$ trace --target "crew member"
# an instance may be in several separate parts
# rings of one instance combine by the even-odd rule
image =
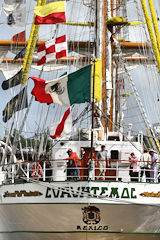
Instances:
[[[102,179],[106,180],[105,179],[106,166],[107,156],[107,151],[105,149],[105,145],[102,145],[101,147],[101,151],[98,152],[96,158],[98,159],[98,163],[99,171],[98,176],[102,176]]]
[[[158,168],[158,164],[159,158],[157,153],[152,149],[151,150],[150,148],[149,153],[151,156],[151,172],[150,179],[151,177],[150,181],[155,183],[156,181],[157,183],[157,176]]]
[[[131,163],[130,168],[130,173],[131,181],[138,181],[138,159],[133,152],[130,154],[129,161]]]
[[[76,152],[73,152],[72,149],[68,149],[67,154],[68,152],[69,157],[65,159],[68,160],[67,165],[67,180],[71,180],[72,179],[76,181],[78,178],[78,162],[79,158]]]
[[[140,161],[141,173],[141,180],[144,172],[146,179],[147,182],[151,181],[150,180],[150,174],[149,170],[150,171],[149,169],[151,165],[151,156],[148,151],[148,149],[144,149],[144,152],[141,156],[140,160],[141,162]]]

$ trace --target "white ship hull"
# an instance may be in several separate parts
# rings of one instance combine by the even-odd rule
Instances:
[[[75,239],[79,240],[86,239],[116,239],[132,240],[149,239],[147,240],[155,239],[160,240],[159,213],[159,207],[151,207],[132,205],[127,206],[121,205],[94,205],[100,209],[102,217],[101,223],[97,225],[85,225],[82,220],[82,208],[87,205],[81,204],[16,204],[18,205],[1,206],[0,212],[1,214],[1,220],[0,239],[27,239],[25,240],[34,239],[50,239],[54,240],[61,239]],[[148,219],[147,223],[145,219]]]
[[[29,239],[36,240],[55,240],[59,239],[63,240],[82,239],[95,240],[95,239],[114,240],[159,240],[160,238],[160,234],[155,234],[149,233],[151,234],[139,233],[135,234],[131,233],[125,233],[127,234],[121,233],[85,233],[87,232],[81,233],[66,233],[38,232],[21,232],[19,233],[16,232],[12,233],[1,233],[0,235],[0,239],[3,240],[11,240],[9,239],[16,240],[22,240],[20,239],[27,240],[31,240]]]
[[[65,182],[47,183],[34,183],[18,184],[1,186],[0,191],[1,195],[0,214],[0,239],[10,240],[11,239],[24,239],[28,240],[32,239],[48,239],[57,240],[62,239],[70,240],[75,239],[80,240],[87,239],[130,240],[139,240],[143,239],[148,240],[155,239],[160,240],[160,198],[158,194],[159,184],[132,183],[108,182],[81,182],[69,183]],[[90,207],[93,208],[90,216],[88,215]],[[144,196],[144,192],[148,192],[149,196]],[[155,192],[155,196],[151,196],[151,192]],[[86,216],[84,209],[87,209],[88,212]]]

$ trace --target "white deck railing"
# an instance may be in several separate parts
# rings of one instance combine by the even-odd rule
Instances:
[[[89,162],[89,163],[85,160],[80,160],[81,166],[68,166],[67,161],[60,159],[58,160],[51,160],[49,165],[47,160],[40,164],[40,161],[34,162],[23,162],[12,164],[7,164],[0,168],[0,184],[10,183],[9,182],[13,183],[20,180],[25,178],[28,182],[32,179],[36,179],[41,181],[45,181],[49,182],[54,181],[86,181],[90,180],[95,181],[114,181],[129,182],[133,181],[138,182],[158,182],[160,175],[160,169],[159,171],[160,162],[156,163],[154,168],[152,163],[149,163],[151,168],[142,169],[140,160],[137,164],[137,171],[130,174],[131,169],[130,166],[131,163],[127,160],[111,159],[106,161],[110,163],[110,167],[104,167],[102,171],[106,174],[101,176],[102,168],[98,168],[98,162],[101,161],[96,159]],[[143,175],[141,174],[143,170]]]

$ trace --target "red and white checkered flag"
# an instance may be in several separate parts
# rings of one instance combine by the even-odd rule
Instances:
[[[67,44],[66,35],[63,35],[63,36],[53,39],[50,40],[46,42],[38,47],[38,60],[37,65],[41,65],[45,63],[47,63],[60,58],[62,57],[66,57],[67,55]]]

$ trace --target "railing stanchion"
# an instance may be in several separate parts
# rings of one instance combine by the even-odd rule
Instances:
[[[15,165],[12,165],[12,183],[14,183],[14,175]]]
[[[120,162],[116,161],[116,181],[118,181],[118,171],[119,163]]]
[[[43,181],[45,181],[46,175],[46,162],[44,160],[43,167]]]
[[[139,169],[138,176],[138,182],[140,182],[140,171]]]
[[[30,165],[31,164],[27,163],[27,182],[29,182],[29,175]]]

